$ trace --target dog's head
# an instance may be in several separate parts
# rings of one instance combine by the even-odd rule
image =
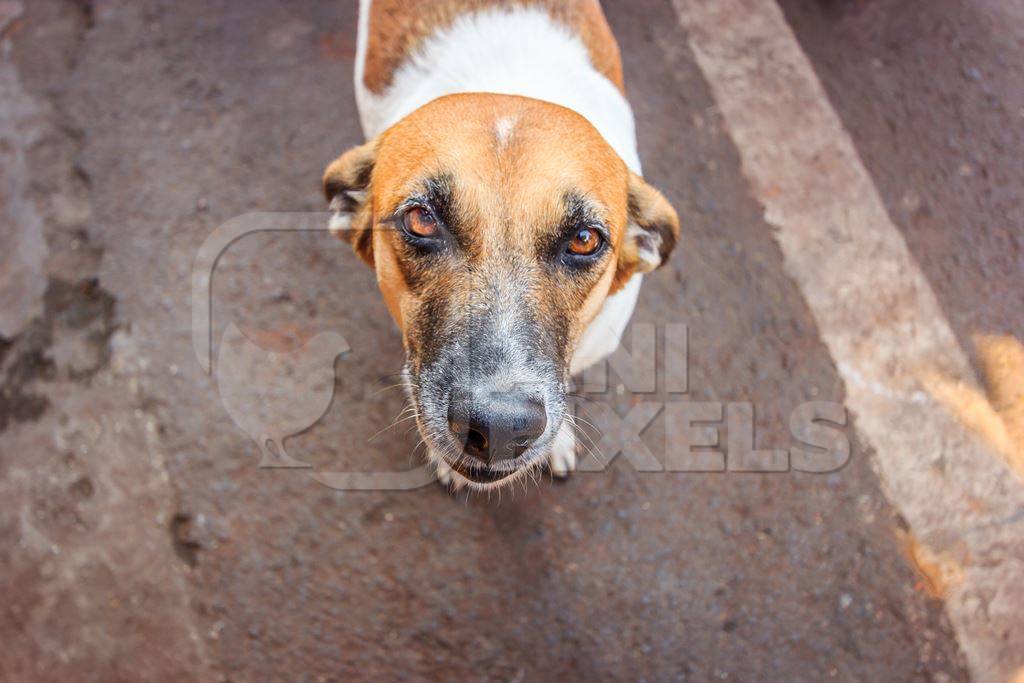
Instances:
[[[327,168],[323,184],[333,212],[332,226],[374,270],[388,307],[403,334],[407,357],[405,370],[420,429],[433,457],[442,459],[477,488],[488,488],[543,460],[565,417],[570,362],[579,339],[608,297],[635,275],[660,266],[678,237],[678,216],[662,195],[629,169],[588,121],[568,109],[528,98],[469,93],[441,98],[415,111],[376,138],[343,154]]]

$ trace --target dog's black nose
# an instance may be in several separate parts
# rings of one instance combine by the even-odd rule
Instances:
[[[448,416],[450,430],[466,454],[486,464],[513,459],[525,452],[535,440],[544,433],[547,422],[546,412],[543,402],[522,392],[496,392],[480,390],[471,392],[455,392],[450,403]]]

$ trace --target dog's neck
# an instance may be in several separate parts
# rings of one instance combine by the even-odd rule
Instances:
[[[452,25],[428,38],[395,73],[391,84],[383,94],[372,93],[364,85],[363,73],[368,30],[369,0],[361,0],[360,20],[355,78],[357,98],[365,136],[373,137],[421,106],[441,96],[467,92],[485,92],[523,96],[546,101],[574,110],[591,122],[632,171],[640,174],[640,166],[632,110],[622,93],[592,66],[583,42],[539,8],[487,10],[462,16]]]

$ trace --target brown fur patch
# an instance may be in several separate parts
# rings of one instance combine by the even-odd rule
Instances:
[[[597,0],[373,0],[370,13],[367,51],[363,80],[366,87],[372,92],[379,94],[384,92],[391,83],[394,75],[408,57],[427,38],[438,30],[448,27],[462,14],[493,8],[535,7],[546,10],[552,18],[578,35],[589,53],[591,62],[597,71],[606,76],[620,91],[624,91],[621,61],[619,49]]]

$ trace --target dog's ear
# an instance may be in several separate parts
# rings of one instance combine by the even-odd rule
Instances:
[[[654,270],[666,262],[678,239],[680,227],[677,213],[662,193],[647,183],[637,174],[630,172],[628,190],[628,222],[626,238],[629,243],[624,251],[628,257],[626,265],[632,265],[635,272],[646,273]]]
[[[326,170],[323,179],[324,191],[332,213],[329,226],[332,233],[351,244],[356,253],[369,265],[374,267],[372,235],[372,218],[371,185],[377,150],[377,139],[350,149],[330,164]]]

